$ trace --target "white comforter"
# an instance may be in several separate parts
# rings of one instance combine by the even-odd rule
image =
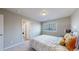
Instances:
[[[59,41],[61,38],[62,37],[58,37],[46,35],[41,35],[36,37],[35,37],[31,39],[31,47],[38,51],[67,51],[66,47],[59,45]]]

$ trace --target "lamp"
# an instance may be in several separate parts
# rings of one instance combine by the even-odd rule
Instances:
[[[42,10],[42,12],[40,13],[42,16],[46,16],[48,14],[46,10]]]

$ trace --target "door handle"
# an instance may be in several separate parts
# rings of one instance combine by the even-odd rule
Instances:
[[[3,35],[1,34],[0,34],[1,37]]]

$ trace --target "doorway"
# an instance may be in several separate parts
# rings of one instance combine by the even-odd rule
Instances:
[[[28,40],[30,37],[30,22],[25,19],[22,19],[22,35],[24,40]]]

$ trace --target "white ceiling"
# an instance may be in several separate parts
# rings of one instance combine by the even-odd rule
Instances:
[[[46,10],[48,14],[49,15],[45,16],[40,15],[40,13],[43,9],[44,8],[7,8],[8,11],[11,11],[24,16],[29,17],[29,18],[35,20],[43,22],[42,21],[52,20],[60,18],[65,17],[72,15],[72,13],[77,9],[73,8],[47,8],[43,10]]]

